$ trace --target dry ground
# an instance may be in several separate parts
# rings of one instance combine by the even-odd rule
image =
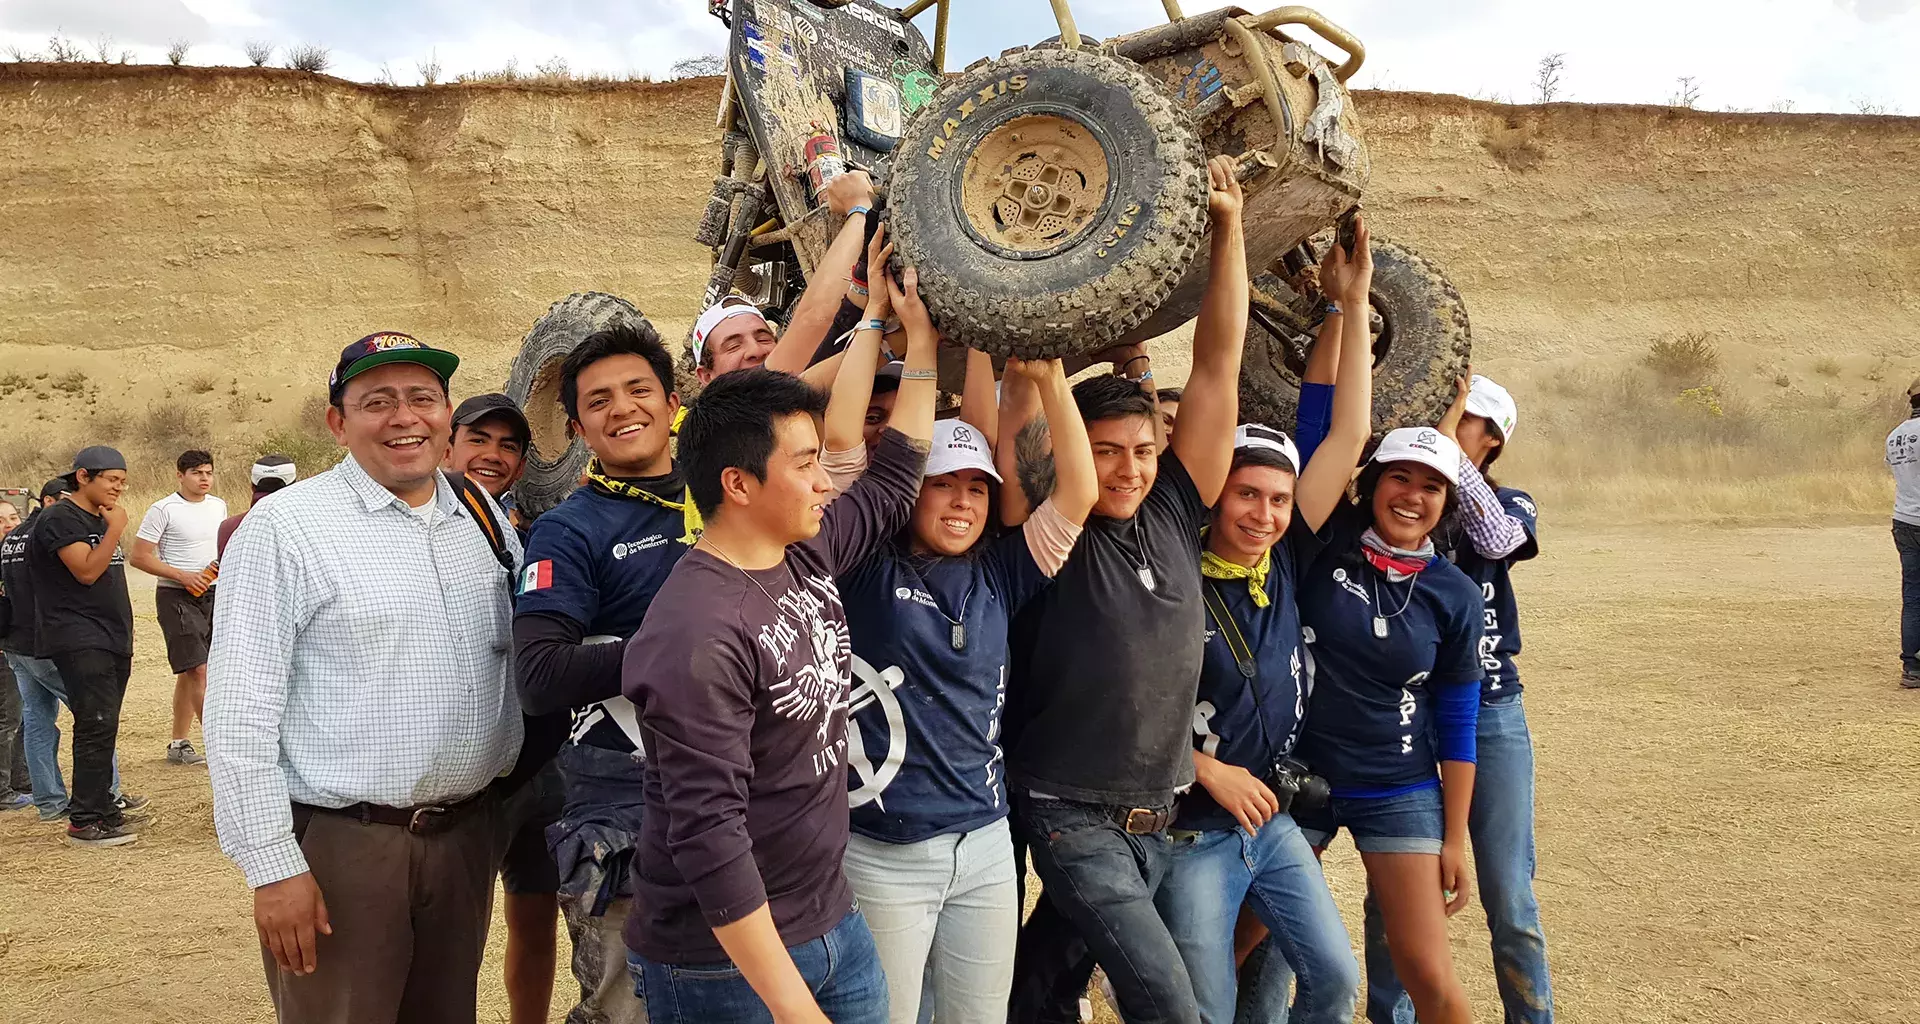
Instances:
[[[1809,528],[1552,529],[1544,558],[1520,573],[1530,643],[1523,661],[1539,754],[1540,882],[1562,1019],[1572,1024],[1627,1022],[1887,1022],[1907,1019],[1920,971],[1912,956],[1920,763],[1920,696],[1894,686],[1894,561],[1882,524]],[[123,727],[124,772],[132,789],[152,796],[162,820],[137,846],[106,852],[74,851],[26,812],[0,817],[0,1020],[21,1024],[101,1020],[201,1022],[269,1020],[244,884],[215,848],[205,773],[163,764],[168,680],[145,581],[135,584],[141,649]],[[1477,906],[1454,921],[1455,952],[1482,1020],[1498,1019]],[[1350,919],[1357,921],[1358,863],[1344,842],[1329,859],[1329,875]],[[496,935],[482,982],[482,1021],[504,1021]]]

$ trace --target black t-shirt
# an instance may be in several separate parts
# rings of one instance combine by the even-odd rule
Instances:
[[[0,648],[9,653],[31,657],[38,655],[31,586],[27,576],[27,550],[32,531],[38,522],[38,509],[23,523],[0,540],[0,604],[4,604],[4,637],[0,639]]]
[[[132,655],[132,614],[126,583],[123,553],[116,550],[106,571],[93,584],[82,584],[60,558],[59,550],[77,542],[97,547],[108,528],[105,517],[87,512],[71,500],[61,500],[38,515],[29,543],[28,565],[36,620],[35,631],[41,656],[48,657],[84,650],[101,650],[124,656]]]
[[[1092,516],[1053,586],[1027,605],[1015,620],[1006,748],[1010,781],[1019,789],[1048,796],[1126,807],[1166,807],[1193,778],[1190,731],[1205,635],[1198,536],[1208,513],[1187,471],[1170,449],[1160,456],[1157,480],[1132,520]]]

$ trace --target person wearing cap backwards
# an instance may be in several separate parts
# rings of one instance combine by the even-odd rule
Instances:
[[[626,928],[629,968],[656,1024],[773,1021],[785,1024],[879,1024],[887,1019],[887,979],[843,871],[848,832],[848,710],[853,671],[848,627],[835,577],[849,572],[891,541],[910,520],[930,444],[937,373],[932,331],[911,337],[892,425],[876,446],[865,474],[834,498],[816,423],[828,400],[796,378],[776,371],[749,369],[719,377],[694,401],[681,432],[681,459],[706,529],[697,544],[675,567],[623,657],[623,691],[636,707],[646,757],[645,814],[633,861],[634,902]],[[918,307],[917,276],[909,267],[900,284],[887,283],[894,305]]]
[[[874,937],[888,982],[889,1019],[895,1024],[917,1022],[924,1001],[943,1024],[982,1024],[1005,1021],[1020,912],[999,738],[1006,693],[1007,633],[1012,614],[1049,583],[1069,554],[1098,492],[1091,451],[1060,362],[1008,359],[1007,374],[1036,387],[1054,434],[1057,487],[1023,527],[985,543],[993,487],[1001,481],[984,429],[960,417],[938,422],[912,518],[900,534],[837,581],[851,631],[854,677],[847,761],[851,827],[843,868]],[[826,448],[862,453],[859,388],[837,389],[826,418]],[[840,372],[856,379],[870,374],[887,309],[872,306]],[[924,306],[914,297],[899,310],[912,346],[933,349],[938,339]],[[967,400],[992,401],[991,363],[979,354],[987,373],[969,375]],[[920,414],[903,407],[892,416]]]
[[[670,426],[680,408],[670,356],[650,326],[619,325],[588,335],[561,366],[559,397],[570,428],[592,451],[583,486],[532,523],[514,619],[518,687],[528,714],[571,713],[572,728],[556,759],[565,808],[548,835],[560,905],[574,952],[571,966],[582,996],[570,1018],[626,1024],[647,1018],[625,969],[626,947],[621,934],[631,906],[632,886],[627,867],[643,813],[640,738],[633,705],[620,693],[623,643],[637,631],[667,576],[697,538],[702,524],[670,445]]]
[[[1087,427],[1099,480],[1099,498],[1071,555],[1051,586],[1023,609],[1013,626],[1006,757],[1014,830],[1022,836],[1046,892],[1020,934],[1011,1020],[1036,1020],[1055,999],[1057,955],[1076,930],[1114,986],[1120,1015],[1133,1024],[1199,1021],[1190,976],[1152,900],[1169,864],[1174,795],[1194,781],[1190,725],[1204,649],[1199,534],[1228,477],[1238,410],[1237,386],[1248,307],[1241,192],[1230,157],[1209,162],[1212,272],[1194,332],[1192,365],[1173,442],[1164,444],[1150,359],[1136,349],[1119,349],[1112,376],[1093,377],[1074,386],[1074,401]],[[1027,499],[1017,486],[1000,494],[1009,522],[1023,518]],[[1022,415],[1002,414],[1002,452],[1025,425]]]
[[[217,556],[223,558],[232,534],[250,513],[267,496],[293,483],[297,477],[297,469],[292,459],[282,454],[270,453],[261,456],[250,469],[251,498],[248,509],[229,517],[221,523],[217,536]]]
[[[1295,812],[1301,831],[1316,850],[1324,850],[1341,827],[1351,832],[1383,919],[1391,960],[1423,1023],[1458,1024],[1472,1019],[1464,989],[1453,970],[1445,920],[1467,904],[1472,887],[1464,864],[1476,758],[1475,732],[1482,679],[1480,589],[1462,571],[1437,554],[1432,537],[1457,504],[1462,456],[1458,444],[1433,427],[1389,431],[1354,486],[1358,501],[1338,507],[1318,534],[1324,548],[1300,574],[1299,599],[1311,686],[1307,722],[1298,747],[1300,759],[1329,782],[1333,799],[1323,808]]]
[[[211,453],[192,448],[176,459],[177,491],[149,507],[138,530],[129,562],[156,579],[156,615],[166,642],[169,664],[176,675],[171,740],[166,751],[169,764],[196,765],[205,761],[188,738],[194,719],[201,717],[206,681],[206,665],[217,585],[218,529],[227,516],[225,501],[210,494],[214,478]]]
[[[1903,668],[1901,686],[1910,689],[1920,689],[1920,377],[1906,390],[1912,416],[1891,432],[1887,440],[1887,462],[1895,478],[1896,492],[1892,529],[1902,571],[1901,657]]]
[[[404,334],[383,332],[346,346],[329,381],[328,427],[349,453],[334,468],[287,488],[254,510],[231,537],[216,609],[205,726],[219,840],[254,889],[254,916],[275,1008],[282,1022],[362,1020],[473,1021],[497,863],[498,807],[488,785],[516,762],[524,729],[513,685],[509,623],[519,541],[491,500],[480,498],[492,523],[480,523],[441,468],[451,437],[447,382],[460,360]]]
[[[126,814],[115,802],[112,786],[119,717],[132,662],[132,615],[119,544],[129,515],[120,501],[126,485],[126,463],[120,452],[102,445],[85,448],[73,459],[72,493],[37,515],[27,550],[27,566],[33,599],[36,654],[54,663],[73,713],[73,790],[69,809],[68,840],[76,846],[109,847],[134,842],[146,816]]]
[[[1477,761],[1469,826],[1481,902],[1486,912],[1498,990],[1508,1024],[1546,1024],[1553,1019],[1553,1002],[1544,935],[1534,890],[1534,760],[1515,660],[1521,649],[1520,627],[1509,567],[1537,556],[1537,506],[1527,492],[1499,485],[1487,474],[1511,441],[1518,409],[1508,390],[1482,375],[1460,380],[1456,400],[1437,428],[1460,445],[1459,515],[1441,540],[1442,552],[1477,585],[1483,597],[1482,682],[1476,732]],[[1369,903],[1366,924],[1369,1013],[1378,1021],[1411,1021],[1413,1012],[1388,955],[1376,908]]]
[[[29,544],[43,513],[72,493],[72,480],[58,476],[46,482],[27,520],[0,540],[0,592],[9,608],[9,627],[0,641],[23,703],[22,744],[26,758],[34,805],[42,822],[64,820],[70,815],[69,795],[58,761],[60,733],[58,722],[59,706],[67,701],[67,691],[53,662],[40,655],[35,604],[28,563]],[[122,793],[116,753],[113,757],[109,796],[122,812],[146,806],[148,798]]]
[[[1345,929],[1310,844],[1271,786],[1277,765],[1292,756],[1306,717],[1310,678],[1304,662],[1297,579],[1320,547],[1314,535],[1341,504],[1371,431],[1371,354],[1365,332],[1372,267],[1365,226],[1359,226],[1353,255],[1331,246],[1320,271],[1323,292],[1348,314],[1337,348],[1343,354],[1329,431],[1303,469],[1294,440],[1263,424],[1242,425],[1235,434],[1231,471],[1202,538],[1202,568],[1207,608],[1205,651],[1192,719],[1192,757],[1198,785],[1179,800],[1171,862],[1155,900],[1193,980],[1201,1019],[1208,1024],[1233,1024],[1240,991],[1248,993],[1238,1012],[1257,1020],[1290,1020],[1298,1024],[1349,1024],[1360,978]],[[1236,926],[1244,903],[1263,927],[1281,938],[1248,985],[1237,983]],[[1289,1016],[1288,977],[1298,978]]]

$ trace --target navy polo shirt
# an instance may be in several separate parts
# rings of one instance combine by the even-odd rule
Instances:
[[[1050,581],[1034,561],[1023,532],[1017,530],[959,557],[910,556],[892,544],[837,580],[851,631],[854,675],[848,742],[848,787],[852,831],[879,841],[903,844],[977,829],[1006,815],[1008,809],[1000,731],[1006,696],[1009,619]],[[964,625],[964,649],[954,650],[954,621]]]
[[[1367,561],[1359,538],[1371,523],[1367,510],[1343,504],[1322,528],[1323,551],[1302,574],[1298,586],[1310,697],[1308,723],[1299,745],[1300,757],[1342,797],[1386,797],[1438,785],[1429,703],[1433,688],[1481,680],[1482,601],[1479,588],[1459,568],[1438,557],[1411,580],[1393,583]],[[1374,628],[1375,614],[1388,616],[1387,638],[1377,637]]]
[[[1220,597],[1252,655],[1254,674],[1248,678],[1209,604],[1202,666],[1193,719],[1194,748],[1264,779],[1276,760],[1292,753],[1306,719],[1307,705],[1300,616],[1295,598],[1297,573],[1321,546],[1296,511],[1285,536],[1272,548],[1265,591],[1269,604],[1258,607],[1245,580],[1205,579],[1202,584]],[[1196,831],[1235,828],[1238,821],[1216,803],[1203,786],[1195,786],[1179,800],[1176,828]]]
[[[1480,648],[1482,667],[1486,674],[1482,689],[1483,701],[1518,693],[1523,689],[1514,659],[1522,651],[1520,622],[1509,572],[1512,563],[1529,560],[1538,555],[1536,502],[1526,492],[1513,488],[1502,487],[1495,490],[1504,510],[1522,524],[1528,537],[1521,547],[1502,559],[1488,559],[1477,552],[1463,532],[1455,538],[1456,549],[1449,554],[1457,566],[1480,587],[1483,604],[1483,637]]]
[[[568,618],[580,624],[587,634],[613,636],[625,641],[637,633],[650,603],[679,559],[689,550],[682,512],[643,499],[613,496],[583,486],[534,522],[525,549],[525,566],[515,614],[542,613]],[[573,710],[573,741],[631,754],[636,747],[605,703]]]

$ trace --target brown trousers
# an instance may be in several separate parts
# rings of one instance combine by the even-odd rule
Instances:
[[[489,796],[444,831],[419,835],[393,825],[364,823],[345,816],[295,809],[296,834],[326,904],[333,934],[318,936],[317,971],[308,977],[284,973],[263,948],[269,990],[281,1024],[473,1024],[477,1015],[477,983],[491,918],[493,883],[500,857],[498,802]]]

